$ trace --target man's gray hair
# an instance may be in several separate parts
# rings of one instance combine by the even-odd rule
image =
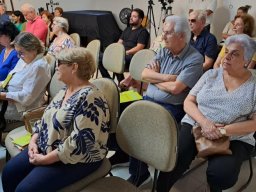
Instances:
[[[205,24],[207,16],[207,15],[206,11],[202,10],[195,10],[190,13],[191,15],[192,13],[197,15],[197,19],[198,19],[204,22]]]
[[[174,32],[176,33],[180,33],[184,34],[186,42],[189,43],[191,35],[191,33],[187,19],[184,17],[173,15],[171,16],[169,16],[165,18],[165,22],[168,23],[174,23]]]
[[[30,3],[26,3],[21,6],[21,11],[31,11],[36,12],[36,11],[33,5],[29,4]]]
[[[253,56],[256,51],[256,43],[252,38],[245,34],[236,34],[238,35],[233,35],[227,38],[225,42],[225,46],[227,47],[229,45],[233,43],[236,43],[240,45],[244,50],[244,58],[246,61],[250,61],[251,60]]]

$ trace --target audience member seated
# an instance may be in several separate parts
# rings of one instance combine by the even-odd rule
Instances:
[[[189,44],[191,34],[188,23],[186,18],[175,16],[168,16],[163,26],[163,39],[165,42],[165,48],[160,49],[156,56],[150,65],[149,63],[142,73],[142,77],[149,85],[144,99],[158,103],[167,109],[175,118],[178,123],[184,117],[183,102],[189,91],[199,79],[203,72],[203,57],[196,49]],[[131,176],[129,180],[138,187],[142,183],[149,177],[149,173],[147,169],[147,165],[141,162],[139,163],[136,159],[132,158],[129,169]],[[110,158],[112,165],[118,162],[118,160],[125,160],[124,152],[118,149],[117,154]],[[137,165],[140,164],[141,175],[137,175]],[[122,158],[118,158],[120,154]],[[135,179],[139,177],[139,181]]]
[[[149,34],[147,30],[141,26],[142,21],[144,17],[144,13],[141,9],[135,8],[137,9],[133,9],[131,15],[129,23],[131,25],[125,29],[122,34],[119,40],[118,39],[118,43],[122,43],[124,45],[126,53],[125,60],[125,68],[129,70],[129,65],[132,57],[135,53],[147,47],[149,38]],[[108,72],[103,66],[102,62],[99,62],[99,69],[103,77],[111,78]],[[122,74],[117,74],[117,78],[119,83],[124,79],[124,75]]]
[[[24,16],[21,11],[17,10],[13,12],[11,16],[12,17],[12,21],[20,32],[23,31],[25,31],[26,24],[26,20],[25,20]]]
[[[247,14],[246,15],[238,16],[236,16],[236,17],[233,30],[235,31],[235,34],[243,34],[243,33],[248,35],[248,36],[252,37],[254,30],[254,26],[255,22],[253,17],[251,15]],[[224,56],[225,52],[225,45],[224,45],[221,50],[219,54],[217,59],[214,64],[214,68],[217,68],[221,66],[222,60]],[[256,54],[254,54],[254,55],[251,62],[246,64],[245,68],[246,67],[253,69],[255,67],[256,61]]]
[[[176,166],[173,171],[166,173],[160,173],[157,184],[157,191],[162,192],[169,192],[171,188],[189,167],[196,155],[197,151],[194,137],[191,133],[193,125],[197,125],[201,127],[203,136],[210,140],[214,140],[227,135],[230,139],[230,145],[231,155],[214,155],[207,157],[208,165],[206,173],[208,185],[208,191],[215,192],[220,192],[233,186],[237,182],[242,163],[249,158],[252,151],[255,145],[255,140],[253,135],[256,130],[256,88],[255,90],[256,79],[247,68],[243,68],[250,60],[256,50],[256,44],[250,37],[244,34],[229,36],[225,43],[226,48],[225,55],[223,59],[223,67],[207,71],[192,89],[184,102],[184,109],[187,115],[183,118],[179,134],[178,157]]]
[[[120,82],[119,86],[121,90],[122,91],[126,91],[131,87],[132,87],[138,90],[139,93],[140,89],[141,83],[133,79],[131,75],[129,74],[125,79]],[[162,33],[156,37],[150,47],[150,49],[156,52],[157,53],[160,49],[165,47],[165,43],[163,39]],[[146,82],[145,84],[144,82],[143,85],[142,89],[145,90],[146,90],[147,86]],[[164,17],[163,22],[164,24],[165,19]]]
[[[218,47],[217,41],[214,35],[213,35],[205,28],[206,20],[207,15],[206,15],[205,11],[197,10],[193,10],[195,11],[190,12],[188,22],[189,20],[190,29],[192,33],[190,44],[199,51],[204,58],[203,68],[204,72],[213,67],[213,65],[218,55],[219,48]]]
[[[52,32],[52,28],[53,18],[54,16],[48,11],[45,10],[41,12],[41,16],[42,20],[46,23],[48,27],[48,31],[47,35],[46,42],[49,41],[49,43],[52,39],[54,34]]]
[[[89,175],[99,167],[107,153],[107,149],[106,145],[108,136],[110,113],[109,115],[109,108],[102,92],[88,81],[94,73],[96,68],[94,60],[91,54],[84,48],[74,48],[63,50],[56,56],[57,60],[57,69],[58,79],[68,85],[58,93],[46,109],[41,120],[36,122],[34,126],[35,131],[29,144],[28,148],[24,150],[6,164],[2,173],[2,182],[4,191],[56,191],[81,179]]]
[[[36,38],[33,34],[26,32],[22,32],[14,39],[13,43],[18,54],[20,58],[14,69],[7,75],[10,76],[9,81],[7,85],[7,92],[0,92],[0,100],[8,100],[8,107],[5,113],[5,119],[10,120],[13,122],[12,120],[22,120],[22,113],[25,111],[42,105],[44,93],[47,85],[50,79],[50,70],[49,66],[47,62],[43,57],[44,47],[38,38]],[[5,83],[3,81],[2,85]]]
[[[227,23],[222,33],[222,37],[224,41],[227,37],[228,37],[232,35],[236,34],[234,30],[233,31],[234,26],[235,18],[233,20]],[[248,5],[245,6],[242,6],[237,9],[237,13],[236,16],[239,16],[247,14],[249,9],[252,7]]]
[[[31,4],[26,3],[21,6],[21,10],[24,16],[27,21],[26,28],[26,32],[29,32],[36,36],[38,38],[45,44],[48,31],[48,27],[45,22],[41,19],[41,17],[36,14],[36,10],[35,9]]]
[[[208,70],[208,69],[213,67],[214,61],[216,60],[218,53],[219,47],[218,49],[217,41],[214,35],[211,34],[205,27],[206,18],[206,14],[205,11],[199,10],[193,10],[189,15],[189,19],[188,19],[191,32],[192,32],[192,37],[191,35],[190,43],[193,47],[199,51],[204,58],[203,67],[204,71]],[[132,80],[130,74],[127,78],[122,81],[121,80],[120,86],[123,90],[129,88],[130,86],[134,87],[138,87],[141,85],[136,82],[137,81]],[[159,41],[159,37],[158,36],[156,43],[162,47],[161,41]]]
[[[201,10],[205,11],[207,16],[206,20],[206,24],[205,28],[210,32],[210,25],[212,24],[213,16],[216,10],[217,6],[217,0],[190,0],[188,4],[189,4],[189,13],[190,13],[195,10]]]
[[[55,7],[54,12],[54,17],[62,17],[63,11],[64,10],[60,7]]]
[[[17,55],[17,51],[16,51],[11,43],[14,39],[19,33],[18,29],[16,28],[14,24],[9,21],[8,21],[4,23],[0,23],[0,44],[5,47],[4,48],[1,53],[0,56],[0,81],[6,80],[5,79],[10,71],[15,67],[19,59]]]
[[[0,3],[0,23],[3,23],[7,21],[10,21],[10,19],[8,15],[6,13],[6,5],[4,3]]]
[[[52,27],[52,33],[57,36],[51,44],[48,51],[49,54],[54,55],[60,51],[65,48],[69,48],[74,47],[74,42],[72,38],[67,34],[69,27],[68,20],[62,17],[54,17]]]

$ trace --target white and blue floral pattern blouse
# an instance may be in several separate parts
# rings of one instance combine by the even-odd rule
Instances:
[[[109,127],[109,120],[110,116],[109,109],[107,102],[100,90],[93,86],[88,86],[81,89],[71,96],[66,102],[62,104],[66,92],[66,88],[60,91],[54,98],[45,111],[41,120],[35,123],[35,133],[38,133],[38,137],[37,142],[39,150],[44,154],[51,152],[57,148],[59,159],[66,164],[68,163],[73,164],[81,162],[84,163],[96,162],[101,160],[107,155],[107,149],[106,145],[108,137]]]

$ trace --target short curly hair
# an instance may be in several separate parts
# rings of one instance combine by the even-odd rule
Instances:
[[[56,54],[56,58],[57,60],[66,62],[67,64],[70,63],[77,63],[78,65],[78,69],[77,74],[78,78],[82,79],[83,80],[88,80],[92,77],[96,70],[96,64],[94,59],[92,55],[86,48],[79,47],[75,47],[73,48],[67,48],[62,50],[58,53]]]

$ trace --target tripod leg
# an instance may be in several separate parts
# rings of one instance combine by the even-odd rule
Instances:
[[[150,10],[152,11],[153,25],[155,33],[155,37],[157,37],[157,35],[156,28],[154,15],[153,8]]]

